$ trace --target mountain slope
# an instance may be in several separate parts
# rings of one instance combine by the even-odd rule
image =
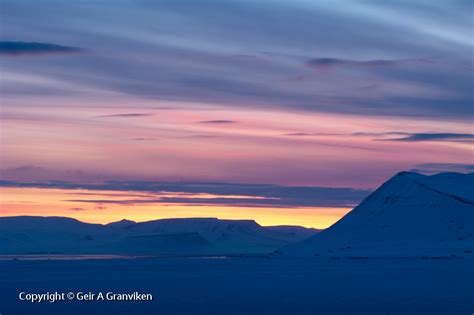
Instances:
[[[138,223],[126,220],[115,222],[105,225],[84,223],[70,218],[52,217],[8,217],[0,218],[0,254],[31,254],[50,253],[73,254],[180,254],[184,255],[193,254],[264,254],[291,242],[295,242],[314,235],[316,230],[297,227],[263,227],[251,220],[222,220],[211,218],[165,219]]]
[[[474,173],[468,174],[447,173],[428,176],[415,173],[402,172],[393,177],[368,197],[358,206],[335,224],[326,230],[304,241],[286,246],[279,251],[288,256],[430,256],[459,256],[472,255],[474,240]]]

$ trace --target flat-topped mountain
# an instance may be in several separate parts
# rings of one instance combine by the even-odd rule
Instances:
[[[106,225],[85,223],[74,219],[61,217],[44,217],[21,216],[0,218],[0,254],[42,254],[47,253],[70,254],[197,254],[264,254],[272,251],[291,242],[299,241],[315,234],[317,230],[298,227],[279,226],[269,227],[264,227],[251,220],[221,220],[214,218],[165,219],[138,223],[127,220],[110,223]]]

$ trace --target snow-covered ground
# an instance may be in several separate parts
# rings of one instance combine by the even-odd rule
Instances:
[[[325,314],[470,314],[474,311],[474,259],[355,259],[305,258],[215,258],[211,259],[195,258],[160,258],[156,259],[116,260],[84,260],[0,261],[0,313],[5,314]],[[33,304],[19,301],[18,295],[22,290],[30,293],[59,292],[106,292],[123,293],[136,291],[153,294],[153,302],[83,302],[71,301]]]

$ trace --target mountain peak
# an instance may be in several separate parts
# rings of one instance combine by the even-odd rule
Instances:
[[[385,256],[416,255],[437,253],[449,256],[453,254],[460,255],[472,250],[474,239],[474,176],[467,174],[448,174],[444,173],[428,176],[412,172],[400,172],[385,183],[369,196],[360,204],[335,224],[326,230],[298,244],[290,245],[281,251],[292,254],[301,255],[337,255],[348,256],[352,255],[373,256],[380,255]]]
[[[416,172],[404,171],[400,171],[402,172],[399,172],[395,175],[398,176],[408,177],[412,177],[425,176],[421,174]]]
[[[136,224],[136,222],[134,221],[129,220],[125,219],[122,219],[122,220],[114,222],[113,222],[106,224],[106,226],[111,227],[121,227],[130,226]]]

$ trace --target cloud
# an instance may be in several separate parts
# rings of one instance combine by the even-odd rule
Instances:
[[[474,164],[452,163],[425,163],[421,164],[418,164],[412,169],[410,171],[428,174],[434,174],[444,172],[454,172],[469,173],[474,172]]]
[[[100,199],[96,198],[86,199],[72,199],[67,201],[102,204],[176,203],[180,203],[192,205],[204,204],[217,205],[236,205],[278,207],[351,207],[357,204],[364,198],[370,194],[370,190],[347,188],[339,188],[312,186],[288,186],[265,184],[244,184],[222,183],[190,182],[164,182],[142,181],[107,181],[100,183],[44,182],[0,181],[0,187],[27,187],[31,188],[80,189],[93,191],[109,191],[134,192],[127,200],[127,195],[121,195],[126,199]],[[211,197],[197,198],[195,194],[214,195]],[[146,193],[150,196],[139,197],[136,192]],[[102,192],[96,196],[101,196]],[[169,196],[174,194],[177,196]]]
[[[122,2],[122,7],[103,19],[103,6],[89,0],[87,4],[72,2],[60,7],[53,0],[44,0],[44,6],[52,8],[39,16],[35,10],[13,0],[4,0],[3,35],[24,38],[41,38],[49,43],[63,37],[82,47],[94,47],[94,54],[54,64],[32,60],[22,65],[11,57],[2,66],[6,71],[37,76],[37,80],[7,83],[2,86],[2,94],[22,99],[25,95],[42,96],[67,94],[78,99],[105,94],[104,107],[116,103],[113,95],[134,97],[138,100],[168,100],[199,103],[218,104],[231,107],[244,106],[251,108],[269,106],[278,108],[354,114],[468,119],[472,117],[472,19],[466,6],[453,3],[444,5],[441,13],[438,6],[429,4],[383,4],[379,1],[354,1],[340,5],[330,5],[317,1],[266,1],[265,6],[251,1],[226,1],[202,0],[199,5],[184,5],[179,1]],[[370,67],[370,73],[335,73],[329,78],[307,69],[309,65],[316,67]],[[360,86],[375,81],[391,88],[372,91],[361,91]],[[433,65],[422,60],[433,56],[440,59]],[[77,16],[77,11],[98,13]],[[298,80],[289,84],[288,77]]]
[[[228,206],[251,207],[269,207],[273,208],[288,207],[351,207],[355,204],[341,204],[325,203],[325,201],[321,201],[316,204],[308,202],[304,203],[300,203],[294,200],[279,200],[265,199],[243,198],[200,198],[165,197],[157,199],[127,199],[123,200],[109,199],[76,199],[62,200],[68,202],[80,203],[105,204],[130,205],[128,206],[143,204],[183,204],[191,206]]]
[[[387,132],[355,132],[350,135],[357,136],[374,137],[373,141],[389,141],[412,142],[442,141],[447,142],[463,142],[470,143],[474,141],[474,134],[462,133],[416,133],[397,131],[391,131]],[[397,136],[394,138],[392,137]]]
[[[83,49],[76,47],[59,45],[55,44],[48,43],[32,42],[10,41],[0,41],[0,55],[14,56],[27,55],[36,55],[59,54],[74,54],[78,53],[83,52]]]
[[[459,142],[465,142],[469,143],[474,142],[474,134],[460,133],[398,133],[400,134],[404,134],[405,136],[397,138],[383,139],[376,139],[382,141],[398,141],[413,142],[432,141],[436,141]],[[396,134],[394,133],[385,133],[388,134]]]
[[[69,210],[74,211],[85,211],[86,209],[78,207],[71,207],[73,208],[69,208]]]
[[[232,124],[237,123],[237,121],[229,120],[209,120],[205,121],[200,121],[197,123],[206,124]]]
[[[106,118],[123,117],[142,117],[151,116],[154,114],[150,113],[124,113],[122,114],[117,114],[99,115],[93,117],[96,118]]]
[[[365,132],[343,133],[334,133],[302,132],[298,132],[283,134],[286,136],[309,137],[307,136],[345,136],[368,137],[373,137],[373,141],[392,141],[413,142],[434,141],[457,142],[465,142],[470,143],[474,141],[474,134],[462,133],[416,133],[397,131],[390,131],[388,132]],[[397,138],[386,138],[389,137],[396,137]]]
[[[386,60],[380,59],[361,61],[344,59],[330,58],[314,58],[307,61],[306,64],[307,66],[318,69],[326,69],[338,66],[364,67],[380,67],[395,66],[401,63],[400,61],[394,60]]]
[[[91,180],[91,174],[86,173],[81,170],[70,170],[60,171],[48,168],[45,168],[33,165],[22,165],[24,166],[6,168],[0,169],[0,179],[4,180],[25,181],[40,181],[61,180],[73,178],[79,181],[84,180]]]
[[[343,133],[334,133],[312,132],[295,132],[283,134],[285,136],[294,136],[299,137],[299,136],[303,137],[312,136],[375,136],[400,135],[410,135],[410,133],[393,131],[395,132],[365,132]]]

